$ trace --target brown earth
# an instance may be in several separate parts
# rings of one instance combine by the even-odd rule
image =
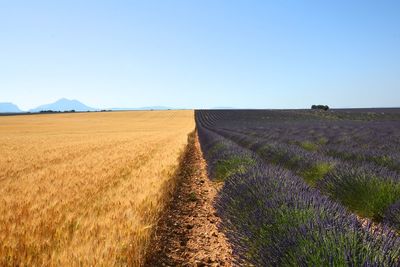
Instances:
[[[168,208],[158,224],[153,243],[153,247],[147,261],[146,266],[232,266],[233,264],[231,247],[223,233],[217,229],[221,219],[217,215],[213,205],[215,197],[221,185],[213,182],[207,177],[206,164],[203,158],[198,139],[197,134],[193,134],[189,139],[189,144],[183,156],[180,170],[177,175],[178,184],[172,200]]]

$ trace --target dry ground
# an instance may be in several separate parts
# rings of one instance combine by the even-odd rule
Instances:
[[[8,265],[31,266],[35,265],[58,266],[94,265],[99,266],[125,265],[136,266],[142,264],[154,225],[164,207],[164,202],[174,187],[174,178],[179,160],[179,156],[187,142],[187,136],[194,128],[193,111],[138,111],[132,112],[58,114],[0,117],[0,266]]]
[[[174,197],[158,224],[154,242],[152,246],[152,251],[145,265],[149,267],[159,266],[233,266],[232,253],[232,249],[224,234],[218,228],[220,221],[213,204],[217,193],[222,184],[213,182],[207,178],[206,164],[203,158],[198,140],[197,135],[192,135],[182,161],[177,177],[178,185],[174,194]]]

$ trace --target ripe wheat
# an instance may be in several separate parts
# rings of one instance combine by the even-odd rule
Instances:
[[[179,156],[187,141],[187,134],[194,129],[193,111],[154,111],[140,112],[129,112],[58,114],[0,117],[0,265],[24,265],[67,266],[86,265],[107,266],[142,266],[145,252],[148,248],[152,231],[167,197],[174,186],[174,176],[179,160]]]

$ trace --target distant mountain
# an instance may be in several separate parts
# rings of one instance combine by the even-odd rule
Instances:
[[[173,108],[162,106],[149,106],[147,107],[131,108],[111,108],[111,110],[119,111],[128,110],[164,110],[175,109]]]
[[[47,110],[58,111],[67,111],[71,110],[80,111],[92,111],[99,110],[94,108],[86,106],[86,105],[77,100],[71,100],[64,98],[62,98],[53,103],[42,105],[36,108],[29,110],[31,112],[38,112]]]
[[[7,102],[3,102],[5,103],[0,103],[0,113],[17,113],[22,112],[15,104]]]
[[[237,108],[231,107],[211,107],[213,108],[209,108],[211,109],[222,110],[235,109]]]

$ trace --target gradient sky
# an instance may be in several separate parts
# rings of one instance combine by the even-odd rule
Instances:
[[[297,108],[308,107],[312,104],[327,104],[333,107],[367,107],[400,106],[400,1],[350,1],[346,0],[324,1],[283,0],[279,1],[223,0],[98,1],[34,1],[0,0],[0,102],[13,102],[24,110],[65,97],[79,100],[90,106],[102,108],[111,107],[134,107],[156,105],[187,108],[233,107],[244,108]]]

